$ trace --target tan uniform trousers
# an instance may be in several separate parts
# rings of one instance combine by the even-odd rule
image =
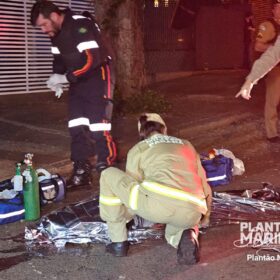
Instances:
[[[153,222],[166,224],[165,237],[169,244],[176,248],[178,246],[183,230],[195,227],[199,222],[201,218],[201,213],[190,203],[186,202],[186,206],[184,207],[176,205],[176,199],[169,199],[172,201],[169,203],[162,199],[161,195],[154,195],[150,196],[146,193],[144,193],[140,186],[137,202],[138,206],[136,210],[132,210],[129,205],[131,189],[136,185],[140,183],[121,170],[111,167],[105,170],[101,173],[100,184],[100,215],[103,220],[107,222],[109,235],[112,242],[121,242],[127,240],[127,234],[126,223],[136,215]]]
[[[269,72],[266,78],[266,97],[264,114],[265,118],[265,125],[267,137],[270,138],[278,136],[278,115],[277,108],[280,102],[280,67],[278,66],[277,66]]]

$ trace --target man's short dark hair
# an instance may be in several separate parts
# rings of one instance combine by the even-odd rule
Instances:
[[[31,18],[31,23],[34,27],[36,24],[36,22],[40,14],[41,14],[45,17],[43,18],[49,18],[50,14],[54,12],[58,14],[61,14],[61,12],[57,6],[52,2],[47,0],[38,0],[33,6],[31,11],[31,15],[30,20]]]
[[[140,140],[143,140],[149,137],[153,132],[162,133],[164,128],[164,126],[158,122],[152,121],[147,121],[147,116],[143,115],[139,117],[140,126],[140,130],[139,132]]]

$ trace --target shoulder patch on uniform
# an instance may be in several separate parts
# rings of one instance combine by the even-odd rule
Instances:
[[[164,135],[160,134],[156,134],[149,138],[145,140],[144,140],[150,147],[154,145],[163,143],[170,144],[180,144],[182,145],[183,143],[181,139],[171,136]]]
[[[79,33],[84,34],[88,32],[87,28],[83,27],[82,27],[80,28],[79,29]]]

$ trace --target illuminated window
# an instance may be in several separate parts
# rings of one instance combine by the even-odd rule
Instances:
[[[154,0],[154,7],[159,7],[159,0]]]
[[[164,0],[164,4],[166,8],[167,7],[169,6],[169,0]]]

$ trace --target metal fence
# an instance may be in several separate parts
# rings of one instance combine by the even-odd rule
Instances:
[[[192,69],[194,65],[195,52],[194,51],[195,41],[194,37],[195,27],[194,23],[187,28],[177,30],[172,28],[171,27],[172,18],[176,8],[177,0],[163,1],[165,0],[158,1],[158,6],[155,6],[153,0],[145,0],[144,23],[144,44],[147,73],[152,73],[167,72],[184,71]]]
[[[0,91],[0,95],[32,93],[46,91],[48,90],[45,83],[52,71],[52,56],[50,50],[51,46],[49,38],[38,29],[33,27],[30,22],[30,10],[35,1],[27,0],[6,0],[0,2]],[[62,0],[58,1],[52,1],[62,8],[67,6],[77,12],[81,12],[87,10],[93,13],[94,8],[91,0]]]

